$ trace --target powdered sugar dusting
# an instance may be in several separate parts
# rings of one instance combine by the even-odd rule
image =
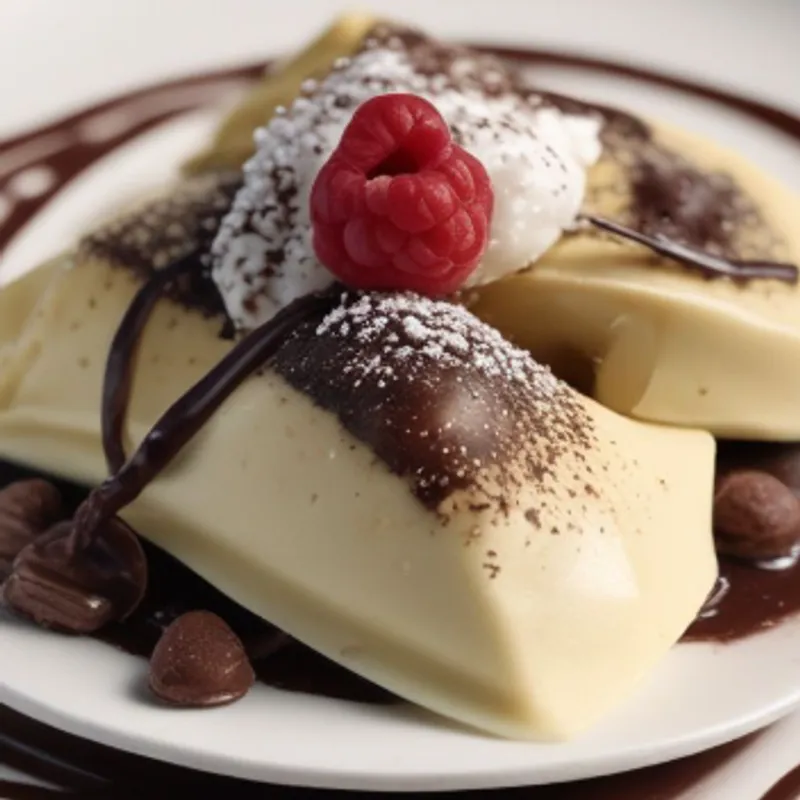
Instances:
[[[309,324],[291,337],[274,360],[274,366],[292,385],[338,416],[345,428],[371,447],[392,470],[408,479],[418,499],[439,511],[443,500],[458,490],[469,490],[473,500],[502,515],[514,508],[523,486],[544,485],[565,453],[588,450],[593,440],[593,425],[577,394],[529,356],[462,307],[409,294],[361,294],[345,292],[338,306],[317,325]]]
[[[245,182],[213,245],[213,274],[233,321],[244,330],[262,323],[297,296],[331,285],[333,278],[315,259],[312,246],[308,199],[315,176],[337,144],[357,105],[385,92],[414,92],[433,102],[450,125],[455,139],[484,163],[495,188],[495,209],[488,250],[471,283],[486,282],[529,265],[556,241],[563,231],[573,224],[583,197],[586,167],[599,156],[600,118],[564,114],[545,104],[535,94],[512,91],[506,68],[497,60],[460,48],[447,47],[417,34],[398,36],[387,30],[377,32],[352,59],[342,59],[324,81],[304,84],[303,94],[256,133],[257,153],[245,167]]]
[[[411,368],[420,369],[419,379],[424,380],[432,361],[437,369],[459,369],[469,364],[486,379],[527,384],[527,388],[535,388],[539,402],[553,397],[559,383],[548,368],[536,364],[527,352],[514,347],[494,328],[477,322],[476,318],[463,307],[444,302],[425,299],[413,294],[383,295],[363,294],[353,305],[336,307],[316,329],[317,335],[368,345],[385,338],[381,353],[373,356],[370,348],[364,348],[368,356],[362,361],[349,365],[348,373],[359,378],[375,373],[390,381],[398,380],[409,381]],[[385,337],[386,329],[399,321],[403,336],[396,334]]]

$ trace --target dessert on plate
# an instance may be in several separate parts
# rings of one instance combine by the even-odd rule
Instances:
[[[173,185],[85,234],[77,244],[0,290],[0,457],[94,488],[71,516],[57,510],[47,484],[13,484],[0,495],[2,595],[9,609],[55,630],[95,635],[132,617],[157,584],[144,540],[165,551],[254,616],[400,697],[492,734],[519,739],[563,739],[577,735],[628,699],[700,614],[718,579],[717,547],[742,559],[792,559],[800,533],[800,503],[774,468],[734,468],[715,477],[715,435],[774,441],[796,438],[791,373],[799,243],[788,218],[798,200],[738,158],[696,138],[622,112],[539,91],[519,66],[484,53],[442,43],[405,26],[359,16],[341,20],[301,55],[271,69]],[[210,706],[243,696],[255,676],[237,634],[203,608],[172,621],[152,654],[151,687],[167,703]]]

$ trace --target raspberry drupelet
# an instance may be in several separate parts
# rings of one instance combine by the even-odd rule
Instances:
[[[314,249],[319,260],[346,285],[363,290],[411,290],[431,297],[455,292],[476,268],[487,246],[494,199],[490,178],[480,161],[454,142],[447,123],[431,103],[413,94],[384,94],[360,105],[344,132],[339,145],[317,175],[310,196]]]

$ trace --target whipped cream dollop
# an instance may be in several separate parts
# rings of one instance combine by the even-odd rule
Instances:
[[[450,126],[455,141],[483,162],[494,187],[495,204],[488,249],[468,285],[487,283],[531,265],[574,224],[584,196],[587,168],[600,156],[600,117],[564,113],[537,94],[516,89],[508,70],[498,60],[461,48],[448,47],[416,34],[403,36],[389,33],[368,38],[363,50],[350,59],[340,59],[323,82],[308,82],[290,108],[281,110],[255,134],[256,153],[244,168],[244,183],[221,226],[212,248],[212,274],[231,318],[240,329],[248,330],[263,323],[298,296],[328,287],[335,277],[316,260],[312,244],[309,195],[317,173],[333,152],[356,108],[368,99],[387,92],[413,92],[432,102]]]

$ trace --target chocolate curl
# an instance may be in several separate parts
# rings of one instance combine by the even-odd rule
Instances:
[[[708,279],[727,277],[740,282],[758,279],[762,280],[773,279],[796,285],[800,274],[798,267],[792,264],[766,261],[727,259],[680,243],[661,235],[650,236],[611,220],[592,215],[585,215],[580,218],[599,229],[648,248],[655,253],[682,264],[690,269],[698,272]]]

